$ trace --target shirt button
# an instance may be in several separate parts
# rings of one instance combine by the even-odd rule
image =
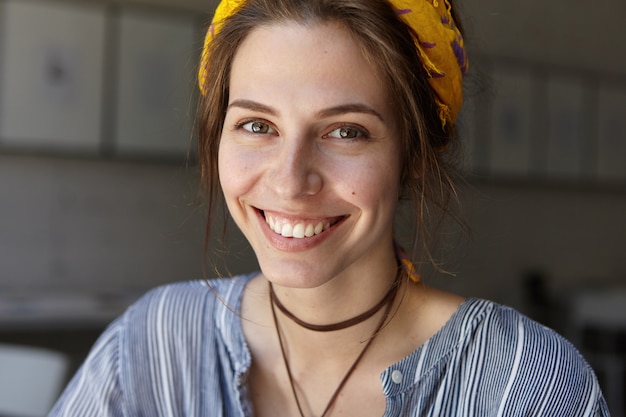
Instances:
[[[394,383],[399,384],[402,382],[403,376],[402,372],[398,370],[394,370],[391,375],[391,378]]]

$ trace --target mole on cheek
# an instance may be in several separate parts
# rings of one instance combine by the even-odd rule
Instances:
[[[357,195],[356,194],[353,190],[351,194],[353,195]]]

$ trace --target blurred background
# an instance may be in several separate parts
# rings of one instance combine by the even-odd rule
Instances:
[[[203,278],[204,218],[193,159],[194,75],[203,35],[216,1],[186,0],[0,0],[0,344],[38,347],[63,354],[59,386],[76,369],[103,328],[140,295],[157,284]],[[511,305],[565,335],[579,347],[597,371],[614,416],[625,416],[626,378],[626,57],[624,53],[626,5],[622,0],[527,2],[475,0],[456,4],[463,18],[470,58],[466,103],[459,125],[467,156],[464,168],[467,180],[461,197],[471,234],[460,238],[455,232],[445,237],[446,267],[456,274],[426,276],[429,283],[469,296],[481,297]],[[217,263],[234,274],[257,268],[248,249],[232,230],[232,251]],[[0,390],[8,372],[0,367]]]

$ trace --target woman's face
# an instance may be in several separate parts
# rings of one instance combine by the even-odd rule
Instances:
[[[392,225],[399,192],[400,170],[400,142],[397,136],[389,92],[373,68],[365,59],[358,45],[343,27],[333,24],[318,24],[310,26],[289,23],[261,27],[254,30],[240,47],[232,64],[229,101],[219,149],[219,176],[226,202],[233,218],[254,249],[263,274],[276,284],[293,287],[312,288],[323,284],[342,273],[372,273],[383,260],[388,261],[392,247]]]

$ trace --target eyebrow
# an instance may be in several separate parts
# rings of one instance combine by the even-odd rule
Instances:
[[[265,113],[275,116],[279,114],[275,109],[271,107],[255,101],[243,99],[239,99],[234,101],[228,105],[228,108],[237,107],[249,110]]]
[[[363,113],[372,115],[384,122],[384,119],[381,114],[367,105],[358,103],[352,103],[335,106],[325,109],[318,112],[318,116],[323,118],[335,116],[348,113]],[[266,105],[252,100],[242,99],[238,99],[229,104],[228,108],[236,107],[268,114],[274,116],[278,115],[278,111],[272,107]]]
[[[379,119],[384,122],[382,115],[370,107],[366,105],[358,103],[351,103],[332,107],[327,109],[322,110],[317,114],[321,117],[329,117],[349,113],[361,113],[373,115]]]

